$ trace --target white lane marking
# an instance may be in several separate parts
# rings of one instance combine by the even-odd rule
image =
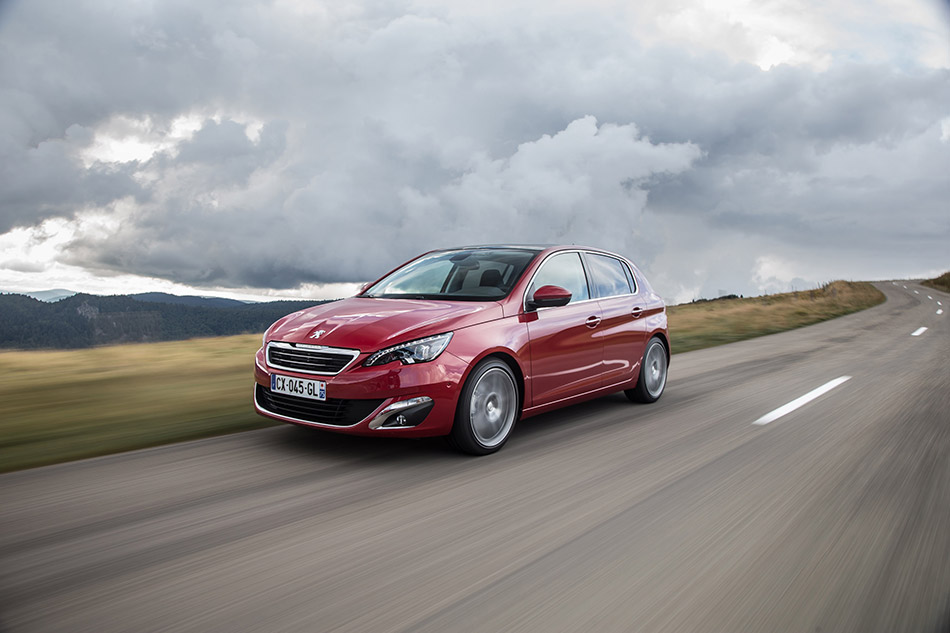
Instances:
[[[911,336],[919,336],[929,329],[926,327],[920,327],[911,334]]]
[[[905,285],[902,286],[904,287],[902,288],[907,289],[907,286]]]
[[[919,291],[915,290],[914,292],[915,294],[919,294]]]
[[[943,310],[942,309],[938,309],[936,312],[937,315],[939,315],[943,314]]]
[[[939,301],[937,301],[937,304],[938,306],[942,306],[942,303]]]
[[[761,417],[752,424],[756,425],[765,425],[797,409],[842,384],[851,378],[851,376],[842,376],[831,381],[780,407]]]
[[[934,299],[931,297],[933,296],[928,295],[927,298],[930,300]]]

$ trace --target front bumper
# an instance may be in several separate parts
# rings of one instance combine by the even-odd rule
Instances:
[[[404,366],[397,362],[377,367],[362,367],[363,355],[351,366],[336,376],[319,376],[270,368],[266,365],[263,348],[255,354],[255,410],[261,415],[285,422],[356,435],[419,437],[447,435],[451,430],[455,415],[457,400],[466,369],[465,363],[447,351],[431,362]],[[316,402],[270,392],[271,373],[309,379],[326,380],[326,402]],[[403,420],[397,420],[399,414],[403,414]]]

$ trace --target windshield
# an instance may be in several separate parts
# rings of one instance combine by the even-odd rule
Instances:
[[[518,249],[464,249],[434,253],[413,261],[387,276],[362,293],[364,297],[464,300],[474,301],[498,300],[507,296],[530,262],[537,255],[537,251]]]

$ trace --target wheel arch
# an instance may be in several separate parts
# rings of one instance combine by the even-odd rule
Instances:
[[[464,386],[467,382],[476,366],[487,359],[495,358],[506,364],[514,376],[519,395],[519,409],[516,421],[521,419],[524,409],[527,395],[524,371],[514,354],[504,349],[494,349],[487,351],[471,360],[468,365],[460,382],[460,386]],[[461,398],[456,402],[456,407],[460,406]]]
[[[671,348],[669,338],[667,333],[661,330],[652,333],[651,338],[659,338],[664,347],[666,353],[668,366],[671,359]]]
[[[478,360],[478,363],[487,358],[497,358],[506,364],[512,372],[516,379],[516,383],[519,393],[519,405],[518,418],[519,420],[524,409],[524,405],[526,396],[525,391],[525,379],[520,365],[514,357],[504,352],[499,351],[495,351]]]
[[[524,408],[526,397],[526,388],[524,372],[514,354],[502,349],[493,349],[484,353],[471,360],[463,375],[460,385],[464,385],[468,380],[472,372],[477,365],[487,359],[496,358],[506,364],[514,375],[519,394],[519,418]]]

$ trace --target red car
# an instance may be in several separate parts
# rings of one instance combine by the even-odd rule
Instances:
[[[664,393],[670,354],[665,305],[631,261],[610,252],[584,247],[479,246],[427,252],[367,286],[355,297],[310,308],[284,317],[269,327],[255,361],[255,407],[259,414],[282,421],[352,434],[408,437],[447,436],[456,447],[471,454],[490,454],[503,446],[518,419],[621,390],[633,401],[652,403]]]

